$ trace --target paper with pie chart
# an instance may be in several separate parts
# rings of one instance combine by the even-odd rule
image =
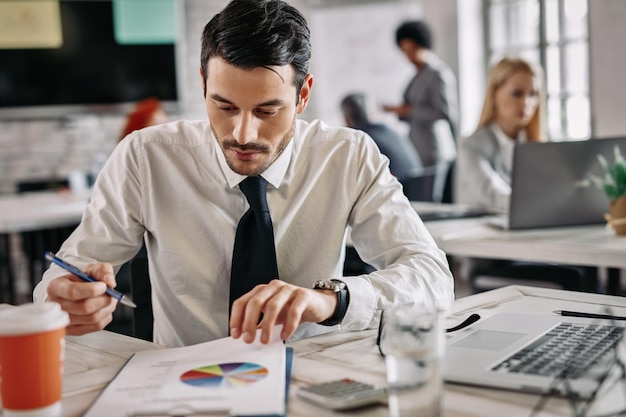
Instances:
[[[286,365],[286,355],[284,343],[277,338],[265,346],[259,343],[247,344],[241,340],[228,337],[210,342],[185,347],[161,349],[138,352],[131,358],[84,415],[84,417],[124,417],[138,415],[184,415],[204,412],[213,415],[218,411],[224,415],[250,416],[273,415],[285,415]],[[280,335],[280,329],[274,329],[274,335]]]
[[[244,362],[236,362],[234,363],[227,363],[215,364],[192,369],[181,375],[180,380],[184,383],[193,386],[201,387],[224,388],[235,388],[255,383],[265,378],[269,373],[268,369],[256,363]]]

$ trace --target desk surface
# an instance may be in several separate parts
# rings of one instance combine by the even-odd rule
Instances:
[[[338,331],[290,343],[295,349],[289,410],[289,417],[323,417],[347,415],[367,417],[378,417],[389,416],[385,406],[376,406],[349,413],[333,413],[299,400],[295,395],[300,386],[348,376],[378,385],[385,384],[385,373],[384,360],[379,356],[375,343],[376,331],[371,330],[359,332]],[[63,417],[72,417],[81,415],[131,354],[136,351],[163,348],[158,345],[113,333],[103,331],[79,337],[67,337],[63,407]],[[528,311],[548,313],[555,309],[583,309],[587,311],[599,311],[604,306],[612,306],[617,314],[626,315],[626,300],[621,297],[528,287],[511,286],[459,299],[454,304],[448,319],[447,326],[451,326],[461,321],[472,312],[479,312],[482,317],[488,317],[498,311]],[[446,417],[521,416],[527,417],[539,398],[535,395],[450,384],[446,384],[444,407]],[[539,416],[571,416],[570,407],[565,399],[554,398],[547,401]]]
[[[621,268],[626,268],[626,237],[618,236],[602,225],[597,225],[512,231],[500,230],[488,224],[488,217],[438,220],[426,222],[426,226],[435,239],[440,248],[450,255],[459,256],[525,260],[529,261],[561,263],[575,265]],[[76,224],[80,221],[88,199],[87,195],[77,196],[67,192],[38,192],[4,196],[0,196],[0,233],[15,233]],[[428,203],[412,203],[416,211],[444,208],[447,206]]]
[[[500,229],[489,224],[489,216],[474,218],[441,220],[424,222],[440,248],[450,255],[496,259],[512,259],[528,261],[617,268],[626,268],[626,237],[616,235],[613,231],[600,224],[594,225],[508,231]],[[417,212],[445,208],[445,206],[413,202],[413,206]]]
[[[70,226],[79,223],[88,200],[88,195],[75,195],[66,190],[61,192],[37,192],[0,196],[0,233],[17,233],[56,227]]]

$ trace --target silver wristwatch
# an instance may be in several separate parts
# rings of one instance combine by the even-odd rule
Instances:
[[[313,288],[319,290],[329,290],[337,293],[337,308],[331,317],[319,323],[320,324],[326,326],[334,326],[340,324],[346,314],[349,302],[349,292],[346,284],[342,281],[334,279],[328,280],[320,280],[316,281]]]
[[[335,291],[333,292],[338,292],[346,288],[346,284],[342,281],[334,279],[328,280],[319,280],[315,282],[313,289],[328,290]]]

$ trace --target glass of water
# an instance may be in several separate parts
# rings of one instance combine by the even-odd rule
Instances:
[[[390,417],[438,417],[442,416],[443,390],[443,362],[445,354],[445,338],[442,324],[445,314],[442,310],[432,307],[409,305],[399,307],[385,311],[380,344],[381,351],[385,356],[388,384]]]

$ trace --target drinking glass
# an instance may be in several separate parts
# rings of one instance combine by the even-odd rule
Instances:
[[[385,311],[380,345],[381,351],[385,356],[389,397],[389,409],[391,417],[440,417],[442,413],[443,391],[443,374],[442,369],[445,353],[445,340],[442,322],[445,316],[443,311],[434,307],[407,305]]]

